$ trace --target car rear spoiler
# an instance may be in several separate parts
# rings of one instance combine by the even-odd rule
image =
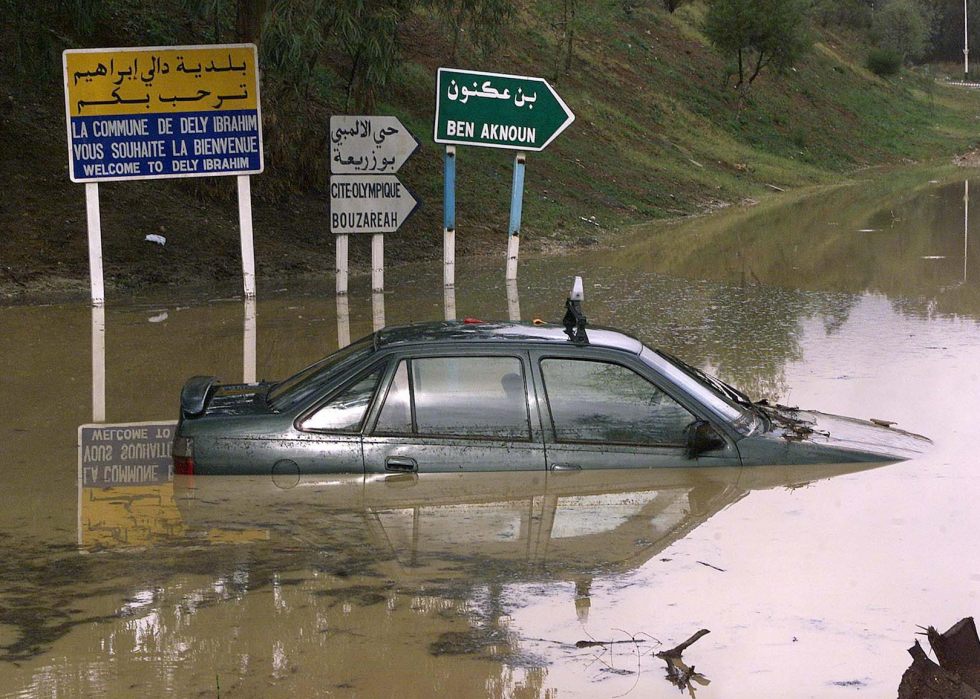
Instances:
[[[187,381],[181,391],[181,415],[186,418],[197,417],[204,413],[206,407],[218,384],[218,377],[210,376],[195,376]]]

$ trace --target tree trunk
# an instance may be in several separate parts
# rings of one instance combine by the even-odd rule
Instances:
[[[571,10],[568,27],[567,50],[565,60],[565,75],[569,74],[573,53],[574,23],[577,0],[570,0],[570,10]]]
[[[754,70],[748,80],[748,83],[750,86],[759,74],[764,66],[765,54],[763,51],[759,51],[758,58]]]
[[[239,42],[248,43],[253,43],[258,47],[260,46],[262,25],[267,8],[267,0],[237,0],[236,38]]]

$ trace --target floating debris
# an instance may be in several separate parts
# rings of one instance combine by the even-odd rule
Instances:
[[[727,572],[723,569],[719,567],[703,561],[697,561],[697,563],[721,572]]]
[[[925,634],[938,660],[938,664],[929,659],[918,640],[908,651],[914,660],[902,677],[898,693],[899,699],[980,699],[980,642],[973,616],[961,620],[944,633],[940,633],[933,627],[925,628]]]
[[[695,667],[686,665],[681,658],[683,651],[705,635],[711,632],[707,629],[701,629],[684,642],[670,649],[656,653],[656,656],[667,663],[667,679],[681,690],[686,690],[693,698],[695,691],[692,682],[705,687],[710,684],[710,680],[695,671]]]

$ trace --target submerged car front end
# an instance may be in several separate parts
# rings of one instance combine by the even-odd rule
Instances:
[[[752,466],[777,463],[786,464],[804,464],[858,462],[895,462],[915,458],[929,450],[933,443],[926,437],[894,428],[891,423],[859,419],[757,402],[756,409],[766,419],[766,428],[739,440],[738,446],[743,465]]]
[[[765,400],[754,402],[746,394],[702,370],[662,351],[652,351],[645,348],[640,357],[711,410],[717,420],[727,426],[729,434],[735,437],[742,466],[884,462],[895,462],[915,458],[928,450],[933,443],[928,438],[893,428],[894,423],[878,420],[863,420],[769,403]]]

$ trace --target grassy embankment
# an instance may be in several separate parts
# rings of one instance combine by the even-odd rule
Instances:
[[[712,51],[698,29],[704,8],[696,2],[670,15],[659,7],[637,8],[629,18],[613,4],[576,36],[571,70],[552,83],[576,114],[576,122],[544,152],[528,155],[522,251],[588,243],[636,222],[694,214],[787,189],[835,183],[862,167],[946,157],[974,148],[979,94],[942,86],[916,73],[884,81],[863,68],[864,49],[851,37],[818,31],[813,51],[785,76],[763,74],[753,87],[748,103],[736,121],[733,94],[725,79],[725,61]],[[0,176],[4,205],[0,210],[0,289],[7,295],[58,279],[58,285],[84,289],[87,282],[87,249],[83,190],[67,179],[63,98],[59,83],[0,87]],[[220,196],[204,200],[188,182],[112,183],[101,186],[106,275],[111,286],[234,279],[240,274],[234,182],[228,178],[214,187]],[[449,64],[450,47],[433,18],[419,14],[403,27],[404,62],[391,94],[384,96],[376,112],[399,115],[423,144],[399,175],[423,202],[418,213],[389,241],[388,261],[442,256],[442,150],[431,140],[435,68]],[[273,204],[263,193],[283,186],[271,159],[264,174],[254,179],[257,265],[260,276],[280,284],[296,275],[329,271],[333,266],[333,242],[328,232],[326,182]],[[493,149],[461,148],[458,156],[457,223],[462,254],[492,254],[502,266],[513,157]],[[556,37],[544,9],[528,4],[515,19],[498,54],[490,61],[458,60],[458,67],[554,77]],[[319,114],[342,113],[343,78],[328,65],[318,69]],[[367,260],[367,240],[351,245],[355,263]],[[169,239],[166,248],[143,242],[147,233],[162,233]]]

